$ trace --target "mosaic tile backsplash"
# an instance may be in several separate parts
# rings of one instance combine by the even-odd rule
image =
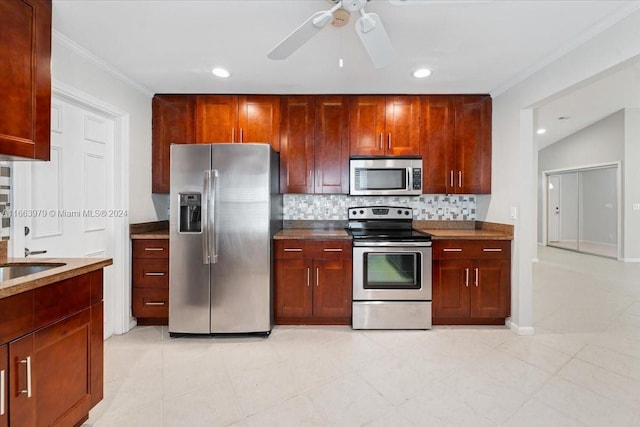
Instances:
[[[0,162],[0,204],[1,232],[0,236],[3,241],[9,239],[11,228],[11,218],[7,215],[5,215],[11,207],[10,199],[11,193],[11,164],[7,162]]]
[[[414,220],[476,220],[476,200],[474,195],[425,195],[410,197],[384,197],[333,195],[285,194],[284,199],[284,220],[347,220],[347,211],[348,207],[360,206],[383,205],[409,207],[413,208]]]

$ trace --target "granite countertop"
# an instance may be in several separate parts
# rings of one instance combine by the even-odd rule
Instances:
[[[513,240],[513,225],[478,221],[414,221],[414,228],[431,234],[433,240],[453,239],[468,240]]]
[[[34,258],[27,259],[22,258],[8,258],[0,266],[55,264],[65,264],[58,267],[54,267],[45,271],[3,281],[0,282],[0,299],[45,286],[56,282],[87,273],[112,265],[113,261],[111,258]]]
[[[152,231],[140,233],[134,233],[130,234],[130,238],[133,240],[138,239],[169,239],[169,231],[164,231],[160,230],[162,231]]]
[[[306,228],[286,228],[281,230],[274,235],[274,239],[315,239],[338,240],[351,240],[351,236],[343,229],[328,229]]]

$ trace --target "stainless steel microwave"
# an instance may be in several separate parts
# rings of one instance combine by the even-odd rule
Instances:
[[[422,158],[392,157],[351,157],[350,162],[350,195],[378,195],[382,196],[395,195],[422,195]]]

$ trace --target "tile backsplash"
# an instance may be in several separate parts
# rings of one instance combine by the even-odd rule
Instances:
[[[11,228],[11,219],[9,215],[11,207],[11,163],[7,162],[0,162],[0,214],[1,221],[0,236],[3,241],[9,239]]]
[[[348,207],[360,206],[383,205],[409,207],[413,208],[415,220],[476,220],[476,200],[474,195],[425,195],[409,197],[390,196],[386,197],[329,195],[284,194],[284,220],[347,220],[347,211]]]

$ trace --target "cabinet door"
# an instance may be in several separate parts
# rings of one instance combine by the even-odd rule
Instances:
[[[236,133],[238,110],[238,100],[237,96],[212,95],[201,95],[196,97],[196,142],[201,143],[220,143],[239,142],[240,135]]]
[[[152,193],[170,193],[170,148],[171,144],[195,143],[195,97],[178,95],[155,95],[152,102]]]
[[[36,400],[37,396],[35,384],[38,379],[34,367],[37,360],[33,352],[33,334],[29,334],[19,339],[14,341],[9,344],[9,369],[10,373],[9,380],[9,393],[8,398],[10,411],[9,412],[9,425],[20,426],[36,426]]]
[[[350,155],[383,155],[385,152],[383,142],[385,126],[385,97],[379,96],[352,96],[350,104]]]
[[[414,155],[420,155],[420,129],[419,125],[420,111],[420,98],[417,96],[386,96],[385,119],[385,133],[383,137],[383,143],[387,155],[397,156]]]
[[[315,188],[314,193],[319,194],[349,194],[349,111],[348,96],[321,96],[316,98],[315,111],[315,136],[314,140]]]
[[[470,287],[471,299],[471,310],[470,315],[474,318],[504,318],[508,316],[509,296],[509,270],[508,261],[502,260],[475,260],[474,263]]]
[[[421,152],[423,160],[423,194],[448,194],[454,192],[454,166],[453,166],[455,150],[454,144],[455,132],[455,98],[451,96],[422,96],[421,103]]]
[[[280,100],[279,96],[243,96],[239,97],[238,122],[239,132],[239,136],[236,136],[236,141],[244,143],[270,143],[274,150],[280,151],[280,135],[279,131],[280,121]]]
[[[455,193],[462,194],[482,194],[491,192],[491,98],[487,96],[460,96],[456,98],[455,123],[455,139],[456,161],[455,177],[456,181]]]
[[[433,280],[432,284],[433,296],[433,318],[469,318],[470,302],[469,288],[471,285],[472,275],[471,266],[467,260],[433,260]]]
[[[11,1],[2,0],[0,4],[0,53],[0,91],[2,98],[0,105],[0,154],[45,160],[50,159],[51,71],[51,24],[52,8],[50,0],[33,0]]]
[[[275,296],[276,318],[307,317],[312,315],[312,282],[311,271],[312,267],[311,262],[302,258],[297,259],[277,259],[275,263],[276,284],[275,287]]]
[[[281,110],[282,116],[280,147],[280,188],[282,193],[314,193],[313,173],[314,169],[314,134],[313,130],[314,120],[314,96],[288,96],[282,98]]]
[[[331,318],[346,318],[351,316],[352,294],[352,262],[350,241],[312,241],[306,243],[311,246],[315,257],[313,267],[313,313],[314,317]]]
[[[9,390],[8,386],[9,376],[8,352],[7,345],[1,345],[0,348],[0,427],[6,427],[8,424],[8,398]]]

